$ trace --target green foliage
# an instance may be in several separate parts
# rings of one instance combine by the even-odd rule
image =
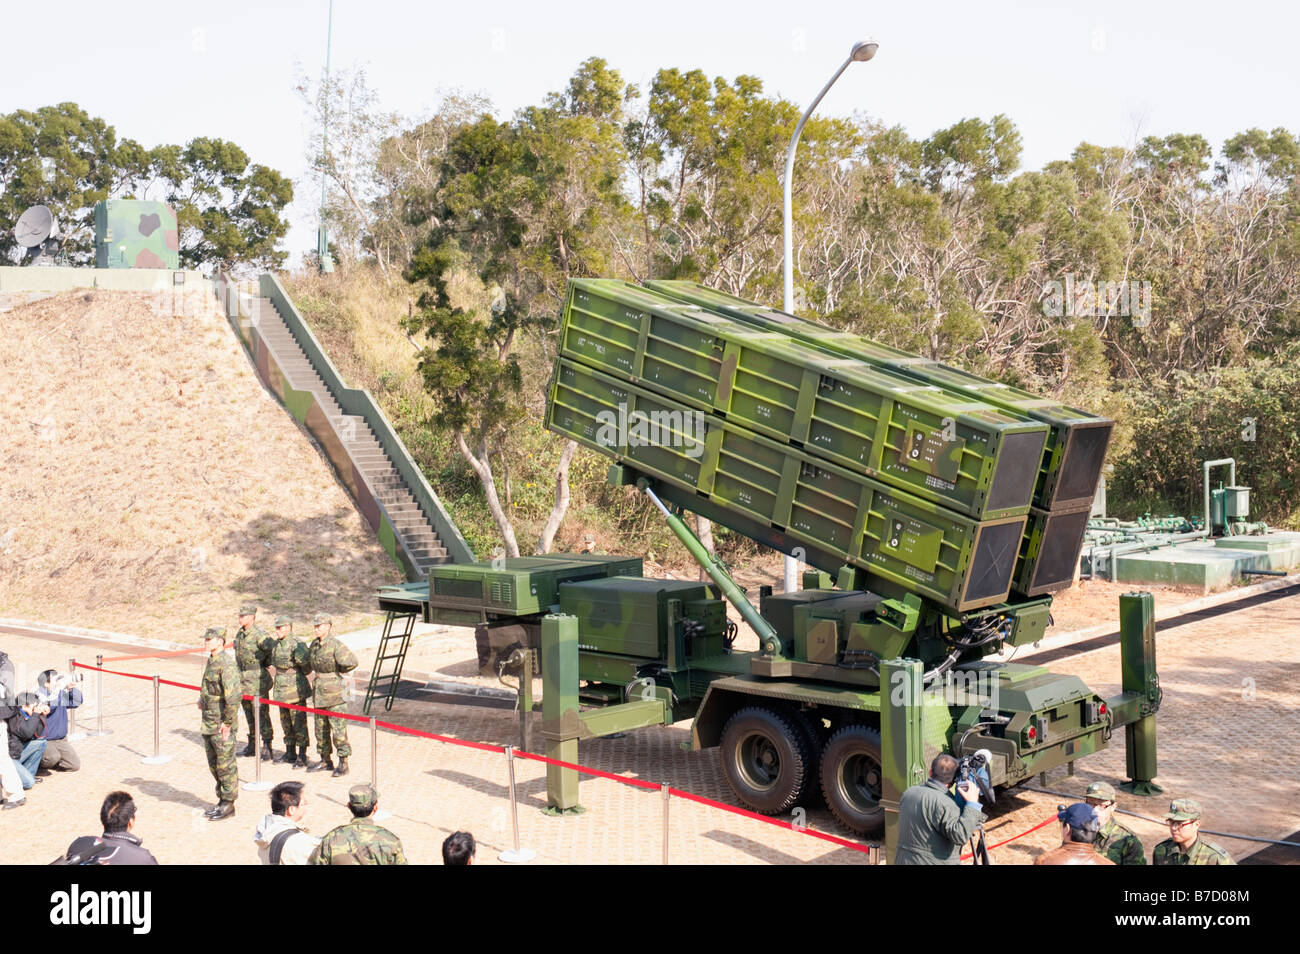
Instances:
[[[1108,500],[1117,498],[1134,511],[1199,513],[1202,507],[1201,464],[1205,459],[1236,458],[1239,482],[1252,487],[1252,518],[1300,527],[1300,345],[1293,345],[1273,359],[1256,359],[1240,367],[1195,375],[1178,373],[1166,387],[1137,395],[1127,419],[1132,431],[1131,445],[1123,455],[1116,457],[1114,474],[1108,481]]]
[[[153,187],[176,209],[181,229],[180,261],[186,267],[230,268],[241,265],[260,268],[279,268],[287,254],[275,248],[289,228],[281,213],[293,197],[292,183],[275,170],[252,163],[238,146],[221,140],[198,138],[185,146],[163,145],[149,151],[133,140],[118,141],[114,128],[71,102],[30,111],[22,110],[0,117],[0,220],[12,222],[31,204],[49,205],[65,238],[63,247],[72,262],[83,264],[94,261],[93,206],[108,198],[146,198]],[[0,256],[12,255],[16,244],[11,228],[0,231]]]

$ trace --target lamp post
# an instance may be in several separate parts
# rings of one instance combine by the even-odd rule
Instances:
[[[848,56],[817,95],[800,119],[792,135],[786,157],[783,198],[783,310],[789,314],[794,311],[792,238],[792,178],[795,155],[799,139],[807,121],[822,99],[847,68],[854,62],[866,62],[874,56],[879,44],[873,39],[864,39],[854,44]],[[787,593],[795,590],[797,586],[798,561],[794,557],[786,556],[784,563],[784,588]]]
[[[327,33],[327,52],[322,96],[324,101],[324,110],[322,136],[322,155],[320,215],[320,221],[318,229],[318,263],[320,272],[329,273],[333,271],[333,263],[328,247],[328,236],[326,224],[326,167],[328,151],[329,88],[330,57],[332,42],[332,16],[333,0],[330,0]]]

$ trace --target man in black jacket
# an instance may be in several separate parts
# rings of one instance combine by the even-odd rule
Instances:
[[[65,856],[67,863],[76,864],[134,865],[158,865],[157,861],[151,853],[142,847],[141,839],[132,833],[135,824],[136,806],[130,794],[122,791],[114,791],[107,796],[101,808],[100,817],[105,832],[98,838],[87,836],[76,840],[70,846]]]
[[[8,735],[9,753],[19,773],[24,789],[31,789],[38,780],[35,775],[46,745],[44,734],[45,729],[44,716],[48,711],[34,692],[22,692],[17,695],[16,705],[8,720]]]

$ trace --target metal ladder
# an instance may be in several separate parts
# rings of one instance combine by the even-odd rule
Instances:
[[[383,682],[385,710],[390,710],[395,699],[406,655],[409,649],[416,613],[401,613],[390,610],[387,615],[364,700],[363,713],[368,715]],[[389,673],[382,672],[386,661],[395,661],[395,665]],[[404,626],[394,633],[394,622],[398,620],[404,620]],[[390,652],[390,645],[395,639],[397,643],[395,651]]]

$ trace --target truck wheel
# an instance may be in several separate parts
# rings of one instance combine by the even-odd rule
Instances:
[[[874,837],[881,835],[884,825],[884,810],[881,803],[883,775],[881,764],[881,738],[879,732],[864,725],[855,724],[842,727],[832,735],[823,752],[820,771],[822,788],[827,804],[837,819],[847,827],[863,836]]]
[[[739,710],[726,724],[721,743],[721,756],[724,773],[738,799],[747,806],[763,814],[776,815],[789,810],[801,797],[814,772],[815,760],[805,733],[789,714],[756,705]]]
[[[808,749],[808,781],[798,803],[813,809],[824,809],[826,805],[820,787],[815,778],[816,767],[819,762],[825,739],[824,727],[807,713],[797,709],[789,709],[788,712],[795,722],[796,728],[804,735]]]

